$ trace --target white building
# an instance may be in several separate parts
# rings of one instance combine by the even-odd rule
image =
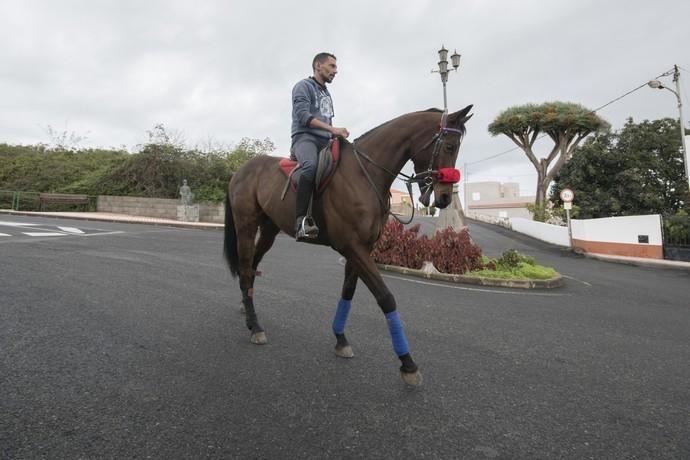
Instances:
[[[465,197],[467,214],[471,217],[476,214],[502,218],[519,217],[531,219],[532,215],[527,208],[527,204],[534,204],[535,200],[535,196],[521,196],[520,193],[519,183],[481,182],[476,182],[472,183],[466,183],[466,195]]]

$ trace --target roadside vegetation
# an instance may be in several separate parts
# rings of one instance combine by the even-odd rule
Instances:
[[[690,211],[690,199],[680,139],[680,130],[677,120],[666,118],[658,120],[636,123],[630,118],[620,131],[607,130],[593,135],[575,153],[572,158],[554,178],[554,185],[551,190],[551,200],[557,208],[561,208],[560,191],[565,188],[573,190],[576,197],[577,217],[582,219],[621,216],[656,214],[683,217]]]
[[[381,236],[372,253],[375,263],[415,269],[421,269],[425,261],[431,261],[435,268],[442,273],[515,280],[541,280],[554,278],[559,274],[552,268],[539,265],[530,257],[521,254],[513,249],[505,251],[500,257],[493,259],[483,256],[480,247],[473,243],[467,230],[457,232],[449,228],[438,232],[431,238],[424,234],[419,235],[420,225],[415,225],[406,230],[401,223],[390,219],[385,225]]]
[[[559,274],[552,268],[536,264],[535,260],[528,256],[524,255],[513,249],[509,249],[503,253],[499,258],[491,259],[483,256],[482,261],[485,268],[469,273],[470,276],[474,276],[503,279],[519,280],[523,279],[538,280],[552,279]]]
[[[537,172],[536,202],[528,207],[535,221],[561,224],[564,220],[560,191],[566,188],[573,190],[576,198],[571,216],[583,219],[620,216],[659,214],[681,218],[690,211],[690,193],[685,172],[680,130],[678,120],[667,118],[635,123],[630,117],[622,129],[613,131],[610,125],[593,111],[578,104],[558,101],[539,104],[526,104],[507,108],[488,125],[490,135],[505,135],[521,148]]]
[[[67,142],[54,142],[49,145],[16,145],[0,144],[0,190],[27,192],[74,193],[92,195],[113,195],[164,198],[177,198],[182,179],[187,179],[197,200],[220,202],[224,196],[224,189],[231,174],[247,161],[255,156],[272,152],[275,147],[270,140],[243,139],[232,148],[210,145],[204,148],[188,148],[161,125],[148,132],[149,140],[134,153],[130,153],[124,149],[80,149]]]

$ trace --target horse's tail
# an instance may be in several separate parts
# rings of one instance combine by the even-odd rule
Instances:
[[[223,252],[233,278],[237,277],[239,270],[239,259],[237,247],[237,241],[235,225],[231,206],[229,186],[226,188],[225,203],[224,241]]]

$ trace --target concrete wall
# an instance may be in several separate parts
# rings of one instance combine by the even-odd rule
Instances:
[[[224,204],[220,203],[202,202],[198,204],[200,205],[199,216],[200,222],[204,222],[217,223],[224,224],[225,209]]]
[[[572,220],[572,246],[591,253],[616,255],[632,257],[663,259],[663,247],[661,215],[648,215],[646,216],[631,216],[594,219]],[[570,243],[567,227],[552,225],[521,218],[499,219],[493,216],[479,215],[468,213],[468,217],[485,222],[503,226],[546,242],[560,246],[569,247]]]
[[[572,220],[572,230],[573,246],[593,253],[663,259],[663,244],[661,215],[648,215],[646,216],[632,216],[579,220]]]
[[[572,220],[572,246],[591,253],[617,255],[631,257],[637,257],[663,259],[663,250],[661,217],[656,214],[646,216],[633,216],[577,220]],[[513,230],[523,233],[544,241],[563,246],[569,246],[568,228],[517,218],[510,219]]]
[[[136,197],[112,196],[106,196],[100,195],[97,200],[97,210],[100,212],[107,212],[175,220],[177,219],[177,206],[181,203],[175,199],[167,199]],[[199,219],[201,222],[224,223],[224,204],[203,202],[199,203]]]
[[[97,200],[97,210],[100,212],[107,212],[159,218],[176,220],[178,200],[174,199],[167,199],[121,196],[106,196],[100,195]]]
[[[465,214],[470,218],[478,221],[496,225],[504,227],[512,230],[510,219],[478,213],[472,212],[471,210]]]
[[[567,227],[563,227],[522,218],[511,218],[510,221],[513,230],[533,237],[537,239],[561,246],[570,247],[570,242]]]

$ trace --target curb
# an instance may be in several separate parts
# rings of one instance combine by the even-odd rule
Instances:
[[[659,259],[654,259],[630,258],[623,256],[611,256],[602,254],[572,251],[575,253],[581,255],[585,258],[626,265],[646,267],[649,268],[665,268],[669,269],[690,271],[690,263],[682,261],[667,260],[659,261]]]
[[[170,220],[154,220],[145,218],[137,219],[136,217],[130,218],[120,218],[101,216],[78,215],[76,214],[64,214],[24,211],[0,210],[0,214],[24,216],[34,216],[51,218],[56,219],[63,219],[106,222],[129,224],[140,224],[202,230],[223,230],[224,224],[179,222]]]
[[[434,268],[412,269],[403,267],[380,264],[376,265],[381,269],[387,271],[429,279],[456,283],[486,286],[525,289],[550,289],[564,286],[563,276],[559,275],[553,278],[545,280],[508,280],[492,278],[443,273],[439,272]]]

